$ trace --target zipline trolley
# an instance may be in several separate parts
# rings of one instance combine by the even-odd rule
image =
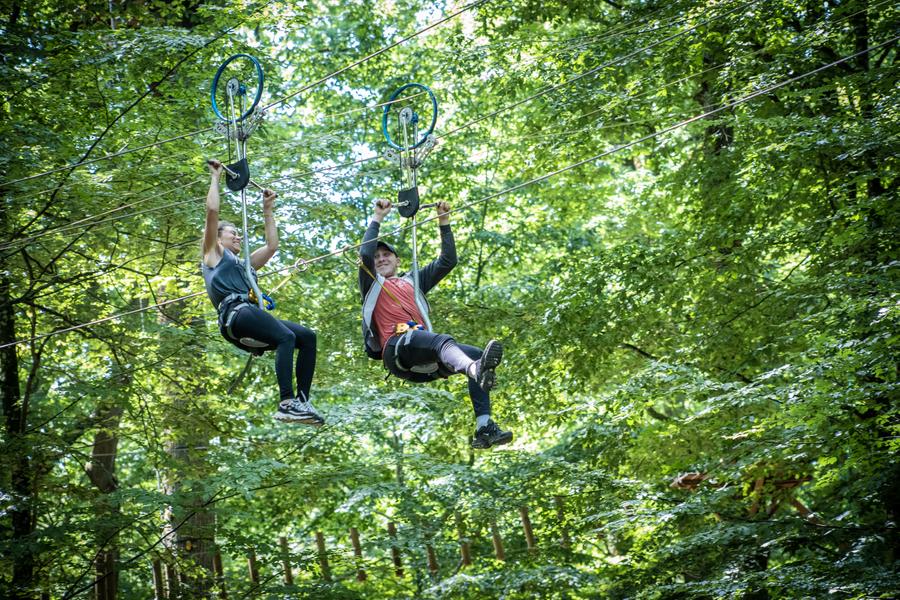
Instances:
[[[226,185],[232,192],[240,192],[243,224],[243,259],[250,299],[261,307],[272,311],[276,305],[271,298],[262,293],[251,271],[246,190],[248,183],[262,192],[264,188],[251,179],[246,150],[246,144],[249,137],[263,121],[266,111],[257,108],[263,92],[264,76],[261,65],[255,57],[244,53],[232,55],[217,70],[211,84],[211,107],[218,120],[215,126],[215,131],[227,138],[228,162],[224,167],[226,174]],[[225,108],[224,116],[220,108],[220,101]]]

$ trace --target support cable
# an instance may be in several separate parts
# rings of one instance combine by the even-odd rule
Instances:
[[[622,57],[618,57],[591,69],[555,86],[542,90],[522,100],[488,114],[480,116],[446,133],[440,134],[435,137],[447,137],[467,128],[476,123],[527,102],[577,80],[598,70],[616,63],[629,57],[646,50],[656,44],[651,44]],[[310,175],[349,167],[380,158],[380,154],[368,157],[364,157],[348,162],[318,169],[306,170],[297,174],[287,175],[274,179],[267,183],[265,187],[271,187],[275,183],[288,180],[303,178]],[[667,87],[701,75],[734,60],[756,55],[765,49],[761,49],[742,54],[718,65],[664,84],[659,87],[628,98],[630,100],[647,96]],[[421,95],[426,92],[420,92],[411,96],[356,109],[354,111],[369,110],[373,108],[380,107],[407,100],[413,97]],[[0,251],[22,243],[27,243],[44,233],[39,232],[33,236],[0,245]],[[158,208],[127,215],[121,218],[126,218],[149,212],[167,209],[184,202],[162,206]],[[862,10],[844,16],[836,20],[831,24],[835,24],[866,11]],[[702,23],[674,35],[679,36],[703,24]],[[599,109],[579,116],[583,117],[592,115],[604,109]],[[882,0],[871,8],[884,4],[889,0]],[[55,231],[64,231],[69,229],[66,225],[64,229],[55,227]],[[123,206],[107,212],[114,212],[127,207]],[[725,15],[720,15],[705,21],[708,22]],[[597,128],[585,128],[580,131],[588,131]],[[85,217],[81,222],[88,220],[95,217]],[[343,113],[337,113],[337,115],[346,114],[352,111],[347,111]],[[109,219],[99,222],[104,223],[115,219]],[[55,232],[50,230],[45,230],[47,234]],[[752,1],[744,4],[752,4]],[[579,133],[576,130],[573,134]],[[136,203],[126,206],[132,206]]]
[[[309,84],[290,94],[263,107],[263,111],[279,105],[292,98],[321,84],[346,71],[356,67],[442,24],[471,9],[491,1],[492,0],[476,0],[451,14],[436,21],[407,36],[353,62]],[[21,178],[0,183],[0,188],[67,170],[73,169],[116,157],[176,141],[211,131],[215,128],[209,127],[187,133],[133,149],[70,164],[43,172]]]
[[[668,127],[571,164],[567,166],[515,185],[455,208],[448,212],[456,212],[497,198],[572,170],[589,163],[678,129],[695,122],[723,112],[798,81],[892,44],[900,40],[899,34],[887,40],[812,70],[765,87],[724,105],[679,122]],[[204,290],[145,307],[122,312],[88,322],[17,340],[0,345],[0,349],[25,343],[111,321],[130,315],[166,306],[205,294]],[[291,265],[270,272],[260,277],[270,276],[292,269],[304,270],[313,264],[333,256],[362,247],[362,243],[344,245],[334,251],[307,260],[299,259]],[[408,225],[399,227],[376,238],[380,239],[398,234],[412,226]],[[422,220],[422,224],[440,217],[436,215]]]

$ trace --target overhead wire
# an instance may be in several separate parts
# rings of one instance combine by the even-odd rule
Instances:
[[[365,161],[370,159],[362,158],[343,165],[334,165],[320,170],[323,171],[331,170],[354,164],[358,164]],[[308,171],[294,176],[283,177],[279,179],[282,180],[287,179],[292,177],[296,178],[297,177],[304,176],[312,172]],[[141,211],[144,212],[151,212],[157,210],[169,208],[170,205],[167,205],[158,209],[151,209],[151,211]],[[592,129],[596,130],[601,128],[584,128],[584,130]],[[377,158],[377,155],[369,158],[372,159]],[[649,92],[645,92],[645,94],[654,92],[652,90]],[[574,135],[578,131],[572,132]],[[691,76],[696,76],[699,74],[695,74]],[[753,54],[752,52],[748,54]],[[527,135],[523,137],[528,137]],[[685,78],[680,79],[684,80]]]
[[[22,193],[16,196],[7,196],[3,199],[10,205],[34,199],[57,191],[59,185],[37,191]],[[111,182],[113,178],[109,177],[108,178],[96,181],[81,181],[75,182],[75,185],[84,186],[91,184],[101,187]],[[197,149],[189,149],[167,154],[165,158],[170,159],[186,155],[197,155]],[[143,192],[137,191],[125,191],[124,196],[130,196]],[[199,144],[201,147],[209,145],[211,142],[207,141]],[[148,157],[142,157],[138,164],[142,164]],[[117,194],[119,192],[109,192]]]
[[[683,36],[701,27],[761,1],[762,0],[750,0],[726,11],[704,20],[675,34],[670,35],[624,55],[604,62],[562,82],[545,88],[522,99],[481,116],[436,137],[441,138],[451,136],[478,123],[554,91],[558,90],[595,73],[652,49],[662,44]]]
[[[319,169],[307,170],[297,174],[284,176],[278,178],[271,181],[266,185],[271,185],[277,182],[304,177],[317,173],[330,171],[364,163],[379,158],[378,154],[372,156],[360,158],[346,163],[326,167]],[[665,84],[653,90],[646,91],[631,97],[629,99],[640,97],[655,93],[668,86],[700,75],[729,62],[742,58],[754,55],[762,50],[757,50],[734,58],[721,64]],[[131,213],[121,218],[128,218],[131,216],[138,216],[142,214],[164,210],[189,201],[174,203],[136,213]],[[464,128],[482,119],[484,117],[478,117],[472,121],[444,135],[444,136],[451,135]],[[17,240],[4,245],[0,246],[0,251],[9,247],[15,244],[21,243],[25,240]],[[545,89],[520,102],[525,102],[538,96],[546,93],[550,90]],[[836,23],[849,18],[863,11],[858,11],[835,21]],[[106,220],[91,224],[90,226],[116,220],[118,219],[106,219]],[[46,232],[50,233],[68,230],[70,228],[58,229]],[[581,117],[589,116],[603,109],[597,109],[599,110],[579,116]],[[583,128],[581,131],[596,130],[600,128]],[[506,107],[507,110],[521,103],[515,103]],[[617,58],[605,64],[619,61],[622,57]],[[386,102],[374,106],[382,106],[390,104],[390,102]],[[394,102],[403,101],[409,97],[395,100]],[[358,110],[367,110],[372,107],[363,107]],[[568,81],[570,82],[582,76],[580,75]],[[109,211],[112,212],[123,209],[123,207]],[[327,133],[317,139],[328,137]],[[577,134],[579,131],[570,132],[573,135]],[[882,0],[879,4],[885,3],[888,0]],[[24,238],[29,242],[33,238]],[[566,81],[559,85],[566,85]],[[421,92],[415,95],[419,95],[425,92]],[[630,55],[634,55],[633,51]]]
[[[830,34],[841,33],[833,28],[837,25],[872,10],[893,0],[881,0],[865,8],[831,20],[825,15],[809,27],[800,39],[791,40],[791,49],[810,43],[811,37],[822,43]],[[656,88],[623,97],[622,100],[630,103],[637,99],[647,97],[669,87],[695,78],[714,70],[763,53],[769,52],[770,48],[763,47],[728,58],[722,62],[702,70],[668,82]],[[591,112],[580,114],[578,118],[583,118],[603,111],[607,107],[603,107]],[[776,57],[789,56],[790,49],[782,48]],[[823,31],[812,28],[827,25],[832,31]]]
[[[878,44],[866,48],[817,68],[770,85],[732,101],[626,143],[545,174],[503,189],[453,209],[448,212],[457,212],[466,208],[489,201],[556,176],[620,151],[661,136],[690,124],[738,106],[762,95],[768,94],[793,83],[894,43],[900,39],[899,35]],[[203,295],[206,291],[199,291],[152,305],[115,314],[87,322],[22,339],[0,344],[0,349],[25,343],[30,343],[48,337],[115,320],[125,316],[159,308]],[[361,247],[362,243],[344,245],[331,252],[320,255],[310,259],[298,259],[294,264],[269,272],[261,277],[271,276],[289,270],[304,270],[311,265],[326,259]],[[412,225],[399,227],[376,238],[382,239],[410,229]],[[440,218],[436,215],[419,220],[420,224]]]
[[[378,155],[367,157],[363,157],[359,159],[338,165],[334,165],[320,169],[309,170],[293,175],[284,176],[274,180],[270,183],[273,183],[290,179],[295,179],[316,173],[317,172],[325,172],[346,167],[363,163],[378,158]],[[182,203],[174,203],[146,211],[140,211],[139,213],[135,213],[134,216],[150,212],[155,212],[161,210],[165,210],[177,204],[184,204]],[[659,90],[652,90],[639,95],[639,96],[649,94]],[[101,223],[115,220],[117,219],[107,219],[98,223]],[[467,126],[465,125],[450,133],[451,134]],[[9,244],[6,246],[0,246],[0,250],[9,246]],[[688,77],[694,77],[700,74],[694,74]],[[480,117],[469,123],[477,121],[482,117]],[[122,218],[126,218],[133,215],[127,215]],[[670,84],[666,84],[659,89],[663,88]],[[682,78],[679,82],[687,78]],[[542,92],[546,94],[546,89]],[[751,55],[755,53],[747,53]],[[537,96],[535,94],[532,98]],[[594,113],[588,113],[589,115]],[[448,133],[443,135],[449,135]]]
[[[661,44],[691,32],[704,25],[730,14],[747,6],[754,4],[761,0],[751,0],[722,14],[717,15],[673,35],[606,62],[561,83],[546,88],[526,98],[503,107],[486,115],[482,115],[448,132],[435,135],[438,139],[451,136],[477,123],[506,111],[570,84],[602,69],[615,64],[653,48]],[[343,165],[350,166],[381,157],[377,154],[372,156],[361,158]],[[288,175],[274,181],[286,179],[293,176]]]
[[[317,86],[342,73],[366,62],[416,37],[452,19],[461,14],[493,0],[475,0],[452,13],[430,24],[403,38],[369,54],[332,73],[312,82],[289,94],[265,106],[264,110],[280,105],[302,93]]]
[[[454,12],[426,26],[407,36],[361,58],[275,101],[263,107],[263,111],[282,104],[288,100],[331,79],[336,76],[364,63],[442,24],[471,9],[493,0],[477,0],[468,4]],[[149,144],[140,147],[74,163],[17,179],[4,182],[0,182],[0,188],[60,172],[93,164],[142,150],[162,145],[211,131],[215,127],[208,127]]]
[[[93,228],[99,225],[165,210],[191,202],[196,202],[204,199],[205,195],[171,203],[165,205],[98,220],[94,219],[140,205],[150,200],[154,200],[163,195],[181,190],[191,185],[198,185],[203,179],[197,179],[186,184],[157,193],[151,194],[134,202],[85,217],[72,222],[42,230],[30,236],[11,241],[0,245],[0,251],[28,244],[44,236],[57,234],[77,229]],[[302,178],[321,173],[325,173],[366,161],[364,160],[306,170],[295,175],[275,179],[266,183],[268,187],[273,183],[284,180]]]
[[[399,99],[392,101],[382,102],[372,105],[364,106],[332,114],[321,115],[320,119],[326,119],[333,118],[356,112],[362,112],[389,105],[402,101],[404,99]],[[58,186],[54,186],[39,191],[6,198],[7,202],[14,203],[18,201],[31,199],[56,191]],[[307,144],[311,141],[306,139],[300,140],[287,139],[275,141],[267,140],[267,148],[273,145],[283,145],[288,143]],[[196,155],[197,150],[192,148],[178,152],[166,154],[166,158],[171,159],[179,156]],[[326,139],[333,135],[330,133],[324,133],[312,140]],[[219,140],[209,140],[201,142],[200,146],[209,146]],[[148,145],[157,148],[165,141]],[[131,195],[142,192],[126,192],[126,195]],[[131,149],[130,152],[136,152],[141,149]],[[105,158],[99,157],[100,161]],[[109,158],[114,158],[111,154]]]
[[[184,56],[170,69],[163,75],[159,82],[161,83],[170,77],[175,70],[191,56],[204,49],[244,24],[252,15],[274,3],[277,0],[267,0],[256,6],[246,8],[242,14],[243,18],[237,23],[219,32],[199,47],[190,51]],[[72,172],[76,167],[92,164],[105,158],[83,160],[45,172],[6,182],[0,182],[0,189],[19,182],[31,180],[51,174],[66,171]],[[152,88],[144,92],[110,123],[107,126],[106,131],[132,108],[150,93]],[[103,134],[92,143],[87,152],[89,154],[99,142]],[[131,150],[131,152],[139,151],[162,143],[155,143]],[[185,134],[166,141],[165,143],[186,137],[192,134]],[[109,156],[108,159],[122,154],[120,152]]]
[[[426,92],[419,92],[419,93],[403,98],[399,98],[393,101],[382,102],[371,106],[361,107],[333,115],[326,115],[322,118],[329,118],[335,116],[340,116],[353,113],[354,112],[367,111],[379,107],[387,106],[397,102],[405,101],[416,96],[424,94]],[[14,242],[10,242],[4,245],[0,245],[0,250],[2,250],[13,246],[13,244],[27,243],[33,240],[35,236],[30,236],[19,240],[15,240]],[[295,179],[316,172],[316,170],[311,171],[306,171],[300,174],[296,175],[292,175],[286,176],[273,181],[279,181],[287,179]],[[661,11],[663,9],[658,9],[649,15],[645,15],[640,18],[622,26],[624,28],[631,24],[635,22],[646,20],[650,18],[655,14]],[[601,39],[611,37],[618,35],[623,32],[614,30],[609,32],[605,32],[602,36],[599,36]],[[358,160],[347,163],[343,166],[351,166],[362,162],[366,162],[369,159],[361,159],[363,160]],[[132,149],[132,151],[137,151],[154,145],[151,144],[137,149]],[[111,213],[112,212],[123,209],[125,207],[120,207],[116,209],[112,209]],[[292,140],[284,140],[276,143],[287,143]],[[318,139],[329,137],[329,134],[325,134]],[[93,217],[86,217],[81,221],[85,221]],[[538,60],[542,57],[536,57],[532,60]],[[47,229],[47,234],[51,233],[53,232]],[[403,43],[404,40],[402,40],[396,44]],[[370,158],[373,159],[377,158],[377,155]],[[338,167],[330,167],[327,169],[336,168]],[[42,233],[40,231],[36,236]],[[452,18],[452,14],[448,19]],[[598,37],[597,35],[592,37]],[[164,141],[160,143],[166,143]],[[308,144],[308,141],[304,142]],[[114,155],[110,155],[111,158]],[[54,188],[51,188],[51,192]],[[484,1],[489,1],[487,0],[481,0]],[[312,86],[313,84],[309,84]]]
[[[696,117],[677,125],[652,135],[630,143],[629,145],[640,143],[648,138],[670,131],[676,127],[685,125],[696,120],[710,116],[715,113],[735,106],[740,103],[748,101],[754,97],[773,91],[778,88],[788,84],[799,79],[854,58],[863,53],[882,47],[888,43],[895,42],[897,37],[882,44],[868,48],[852,56],[840,60],[833,63],[783,82],[764,90],[760,90],[748,96],[710,112]],[[603,156],[603,154],[601,154],[542,177],[520,185],[530,184],[534,182],[541,181],[547,178]],[[469,204],[487,201],[496,195],[493,195]],[[515,186],[499,193],[512,191],[520,186]],[[609,152],[610,153],[620,150],[628,146],[623,146],[614,149]]]
[[[710,18],[678,33],[597,66],[566,81],[546,88],[524,99],[503,107],[486,115],[482,115],[446,133],[435,135],[438,139],[451,136],[486,119],[521,105],[541,96],[579,80],[601,69],[615,64],[653,48],[665,42],[690,32],[705,24],[728,15],[736,10],[760,1],[761,0],[750,0],[749,2],[745,2],[736,9],[732,9],[725,13]],[[340,168],[352,166],[380,158],[380,153],[366,157],[362,157],[331,168]],[[291,174],[280,177],[270,183],[303,176],[308,172],[302,172],[295,175]]]
[[[93,274],[74,281],[68,282],[58,287],[48,286],[37,291],[37,293],[29,292],[28,297],[35,300],[60,292],[71,287],[96,281],[122,268],[131,263],[155,256],[165,254],[172,250],[195,244],[200,244],[201,238],[197,237],[182,242],[170,243],[166,242],[163,249],[152,251],[136,257],[131,258],[120,264],[103,269],[98,273]],[[196,263],[198,259],[194,258],[183,261],[188,262]],[[168,262],[165,264],[172,264]]]
[[[145,198],[91,215],[64,224],[43,229],[27,237],[11,241],[4,244],[0,244],[0,251],[22,244],[27,244],[42,237],[63,232],[68,231],[82,224],[107,215],[118,212],[137,206],[150,199],[157,199],[162,196],[185,189],[185,188],[196,185],[202,181],[201,179],[196,179],[184,184],[180,185],[158,192],[154,192]],[[146,189],[136,193],[147,193]],[[96,223],[90,223],[86,226],[90,226]]]
[[[41,232],[30,237],[17,240],[0,246],[1,251],[27,244],[47,235],[63,233],[68,231],[84,229],[93,229],[106,224],[166,210],[189,203],[202,201],[206,196],[202,195],[139,211],[132,212],[122,215],[111,216],[104,219],[86,222],[90,219],[141,204],[147,199],[90,216],[80,220],[76,223],[72,223]],[[304,171],[298,174],[286,177],[281,177],[266,183],[267,188],[278,181],[304,178],[312,175],[330,172],[377,158],[377,156],[329,166]]]

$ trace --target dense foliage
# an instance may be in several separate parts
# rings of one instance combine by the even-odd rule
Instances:
[[[397,170],[381,157],[380,102],[409,80],[430,84],[440,100],[439,145],[420,172],[424,201],[450,201],[461,265],[430,296],[435,327],[471,344],[501,338],[508,347],[494,399],[495,418],[517,436],[510,447],[475,454],[467,444],[474,425],[461,378],[423,387],[398,382],[363,354],[353,252],[316,261],[277,292],[278,314],[319,332],[314,400],[329,422],[320,430],[276,425],[273,357],[249,360],[218,335],[214,310],[202,294],[146,311],[142,309],[203,290],[198,265],[208,157],[227,157],[223,136],[207,130],[155,147],[158,141],[212,126],[208,86],[218,64],[237,51],[257,55],[266,72],[265,104],[270,104],[463,6],[399,1],[325,2],[21,0],[3,9],[0,181],[0,372],[3,401],[0,596],[14,598],[151,597],[154,560],[180,574],[182,597],[202,595],[215,551],[221,553],[230,596],[469,598],[888,598],[900,594],[897,366],[898,283],[897,136],[900,131],[896,3],[872,0],[485,2],[272,108],[247,145],[254,178],[276,188],[281,245],[262,287],[272,288],[295,260],[319,257],[360,239],[375,199],[396,194]],[[420,255],[437,252],[437,224],[427,221],[420,230]],[[483,198],[611,150],[615,152],[488,200]],[[294,583],[282,583],[280,535],[288,539]],[[333,581],[323,578],[314,533],[323,533]],[[261,204],[252,191],[252,240],[262,241]],[[519,508],[528,507],[537,547],[527,548]],[[460,563],[459,515],[474,564]],[[245,567],[250,551],[259,562],[260,582],[251,585]],[[364,560],[353,560],[349,528],[359,529]],[[395,577],[390,547],[400,548],[405,576]],[[743,103],[745,96],[800,75],[798,80]],[[495,559],[492,529],[504,540],[505,561]],[[223,217],[239,220],[239,202],[230,196]],[[724,107],[709,117],[666,132],[678,122]],[[74,170],[59,167],[130,150]],[[392,240],[409,256],[408,229]],[[122,312],[122,317],[45,336]]]

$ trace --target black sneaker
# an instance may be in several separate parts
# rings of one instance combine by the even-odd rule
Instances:
[[[304,400],[301,398],[296,398],[291,400],[284,400],[280,402],[277,411],[273,416],[275,420],[282,422],[304,424],[315,426],[320,426],[324,424],[324,420],[308,400]]]
[[[502,345],[499,341],[491,340],[486,345],[481,358],[474,363],[470,368],[472,371],[471,377],[485,392],[489,392],[495,385],[495,375],[494,370],[501,362],[503,351]]]
[[[494,446],[507,444],[513,440],[513,434],[509,431],[502,431],[499,427],[493,420],[489,420],[488,424],[477,430],[471,441],[471,447],[477,449],[486,449]]]

